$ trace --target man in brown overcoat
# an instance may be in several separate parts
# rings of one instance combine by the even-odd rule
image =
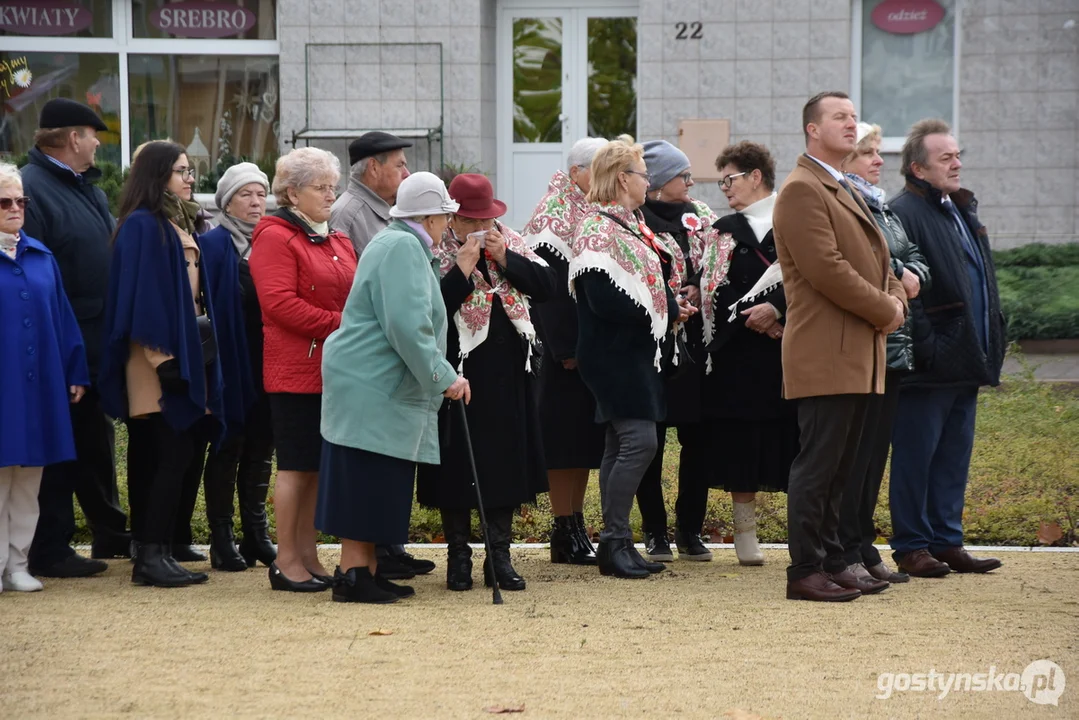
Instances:
[[[802,110],[807,150],[784,183],[774,209],[774,233],[787,303],[787,318],[782,343],[784,396],[799,401],[800,451],[792,466],[788,494],[789,555],[787,598],[823,601],[846,601],[887,588],[888,582],[854,576],[847,568],[837,531],[842,488],[854,462],[870,394],[883,394],[886,367],[885,337],[903,322],[907,310],[904,289],[891,270],[888,246],[863,200],[850,187],[837,168],[855,146],[857,116],[852,102],[844,92],[824,92],[810,99]]]

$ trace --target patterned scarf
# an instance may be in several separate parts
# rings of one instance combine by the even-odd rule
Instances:
[[[578,226],[590,207],[584,195],[567,174],[560,170],[555,173],[550,182],[548,191],[535,208],[532,217],[521,233],[525,238],[529,247],[547,246],[569,263],[572,258],[571,244]]]
[[[597,271],[606,274],[614,285],[647,313],[657,348],[654,363],[657,371],[661,370],[662,342],[668,329],[668,304],[661,262],[670,262],[672,257],[664,242],[659,241],[640,216],[615,203],[605,204],[592,207],[612,215],[634,230],[628,230],[616,221],[598,212],[589,213],[581,223],[571,245],[573,256],[569,268],[570,290],[575,297],[575,279],[587,271]]]
[[[192,236],[196,235],[196,218],[202,207],[196,202],[183,200],[170,191],[166,189],[162,209],[166,216],[180,228]]]
[[[480,262],[485,262],[491,282],[487,281],[477,267],[473,271],[470,278],[474,283],[475,289],[454,314],[454,322],[459,334],[460,362],[459,371],[463,370],[463,364],[469,353],[484,342],[488,336],[494,295],[498,295],[504,311],[520,335],[528,342],[529,346],[525,369],[531,371],[532,344],[536,337],[536,330],[530,318],[529,301],[528,297],[512,286],[504,276],[498,263],[482,254]],[[443,278],[455,266],[461,242],[448,231],[439,245],[435,246],[432,250],[440,265],[440,273]],[[548,268],[547,263],[530,249],[516,232],[496,221],[495,228],[504,238],[507,248],[530,261]]]
[[[871,209],[882,212],[885,204],[886,194],[885,190],[870,183],[861,177],[852,173],[845,173],[846,177],[852,186],[859,191],[864,199]]]

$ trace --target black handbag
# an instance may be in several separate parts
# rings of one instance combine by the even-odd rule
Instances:
[[[199,265],[199,301],[203,314],[196,316],[196,322],[199,333],[204,365],[209,365],[216,359],[218,352],[215,330],[210,320],[203,284],[204,278],[200,260]]]

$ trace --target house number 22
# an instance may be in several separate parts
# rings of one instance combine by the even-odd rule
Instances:
[[[703,26],[701,22],[693,22],[689,23],[683,22],[679,22],[675,24],[677,30],[676,39],[680,40],[695,39],[702,39],[702,34]]]

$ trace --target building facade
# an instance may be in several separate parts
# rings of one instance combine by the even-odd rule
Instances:
[[[0,11],[0,153],[19,154],[28,150],[40,105],[52,96],[70,96],[93,105],[110,126],[99,158],[126,165],[134,147],[148,139],[170,137],[190,148],[208,191],[220,165],[240,156],[269,163],[275,154],[305,143],[325,147],[344,157],[348,139],[367,129],[386,129],[415,139],[410,165],[427,170],[444,164],[486,172],[510,207],[510,224],[522,224],[573,141],[586,135],[667,139],[684,147],[694,161],[697,195],[721,211],[726,207],[713,179],[715,150],[726,141],[750,139],[771,147],[782,179],[804,147],[800,114],[807,96],[823,89],[849,91],[863,119],[883,126],[886,188],[900,187],[897,150],[910,123],[922,117],[940,116],[952,123],[963,149],[964,183],[977,193],[996,248],[1033,242],[1063,243],[1079,239],[1079,0],[218,0],[3,0]]]

